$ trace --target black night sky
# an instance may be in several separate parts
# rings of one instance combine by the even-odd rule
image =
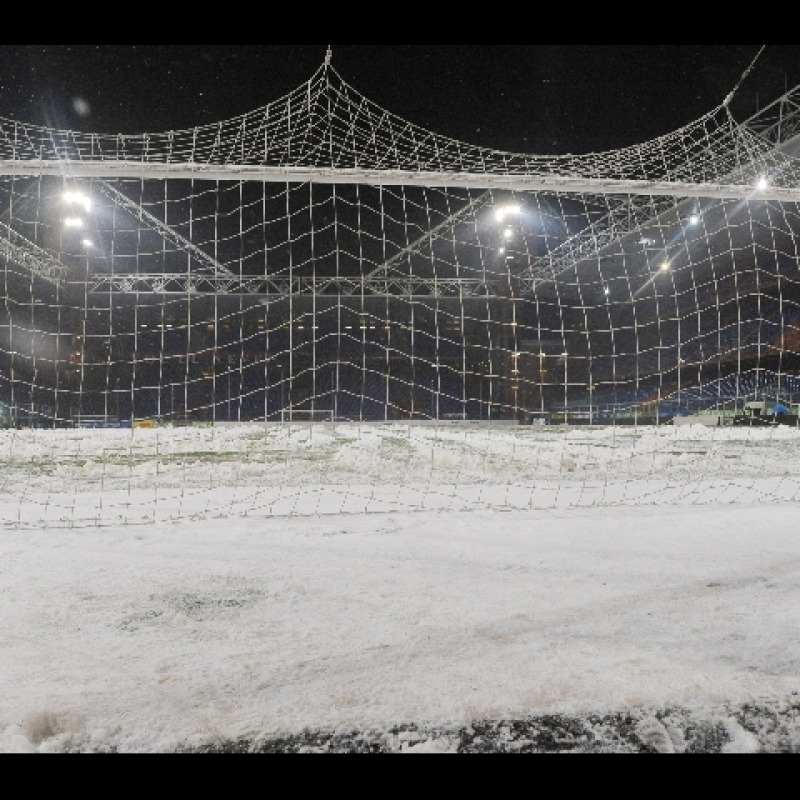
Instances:
[[[762,45],[333,45],[333,65],[346,82],[391,112],[437,133],[491,148],[542,155],[599,152],[639,143],[672,132],[720,106],[761,51]],[[324,62],[327,45],[0,45],[0,117],[50,127],[97,133],[151,133],[186,129],[234,117],[260,108],[304,84]],[[733,109],[744,119],[800,82],[800,45],[768,46],[738,96]]]

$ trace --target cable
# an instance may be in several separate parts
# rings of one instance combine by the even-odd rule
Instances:
[[[753,62],[744,74],[732,92],[729,94],[724,103],[724,108],[729,108],[729,107],[742,86],[753,71],[768,46],[763,46]]]

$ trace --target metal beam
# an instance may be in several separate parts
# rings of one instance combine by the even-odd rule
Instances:
[[[796,87],[749,119],[744,125],[766,140],[777,147],[789,143],[800,134],[800,87]]]
[[[491,192],[486,192],[475,200],[470,199],[469,204],[449,217],[429,232],[391,258],[382,266],[368,275],[367,279],[390,278],[393,274],[393,270],[410,256],[421,253],[426,248],[433,245],[437,240],[444,238],[448,234],[452,235],[457,225],[465,219],[477,216],[478,212],[490,202],[493,196]],[[395,277],[400,273],[394,272]]]
[[[228,279],[194,274],[143,274],[100,277],[94,276],[89,290],[94,294],[146,294],[184,296],[229,296],[244,294],[269,300],[280,300],[292,297],[384,298],[440,300],[489,299],[495,296],[495,290],[490,284],[477,280],[433,280],[405,278],[366,279],[356,278],[290,278],[280,279],[248,278],[232,281]]]
[[[191,242],[136,203],[123,193],[104,181],[100,181],[95,184],[109,199],[118,204],[141,222],[156,232],[167,241],[186,252],[196,260],[199,273],[236,281],[237,276]]]
[[[676,201],[671,198],[631,198],[624,202],[619,200],[610,203],[609,213],[601,220],[567,241],[563,245],[532,263],[520,276],[523,295],[527,296],[534,293],[539,284],[553,282],[560,275],[583,261],[598,257],[601,252],[634,231],[676,207]]]
[[[32,242],[24,238],[4,223],[0,223],[0,257],[10,263],[14,263],[27,270],[32,274],[56,286],[63,286],[66,280],[69,272],[69,268]]]

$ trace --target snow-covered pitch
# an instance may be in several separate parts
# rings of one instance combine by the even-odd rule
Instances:
[[[575,429],[460,426],[319,425],[135,431],[11,431],[0,433],[0,594],[4,608],[0,636],[0,752],[170,752],[319,731],[368,731],[400,751],[453,750],[456,741],[442,732],[488,720],[511,722],[546,715],[632,715],[654,749],[680,751],[698,719],[717,727],[728,751],[800,751],[799,536],[800,433],[793,429],[706,428]],[[687,721],[683,731],[664,723],[668,711]],[[757,724],[742,709],[768,709]],[[412,724],[416,735],[397,733]]]
[[[7,528],[124,527],[166,522],[395,513],[560,510],[574,508],[637,507],[795,501],[800,497],[800,431],[792,429],[665,427],[579,429],[459,425],[244,425],[231,427],[118,431],[25,431],[0,434],[0,524]]]

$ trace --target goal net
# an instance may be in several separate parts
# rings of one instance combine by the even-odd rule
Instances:
[[[284,409],[282,412],[282,423],[303,423],[313,425],[323,423],[329,423],[334,422],[334,411],[313,410],[315,411],[306,410]]]
[[[743,456],[745,438],[795,435],[800,394],[800,297],[797,141],[799,92],[790,92],[755,116],[738,122],[727,106],[662,139],[612,153],[551,158],[496,152],[449,140],[395,116],[366,99],[327,63],[298,91],[241,118],[183,132],[115,137],[51,130],[0,119],[0,424],[5,500],[0,503],[0,524],[105,524],[228,514],[289,513],[343,511],[551,507],[555,504],[668,501],[696,495],[698,477],[720,496],[794,497],[794,478],[772,484],[773,456]],[[686,434],[701,426],[715,444],[704,449]]]

